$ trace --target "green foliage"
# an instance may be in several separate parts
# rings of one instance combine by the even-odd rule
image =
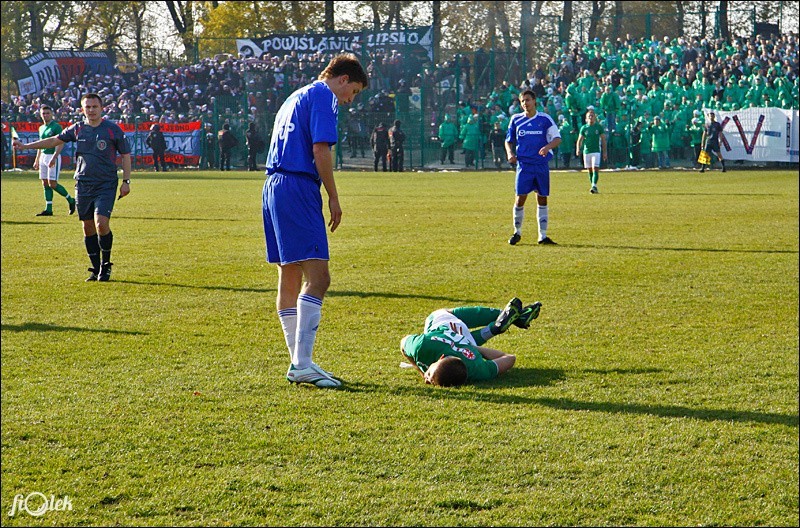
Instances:
[[[2,498],[4,525],[189,525],[458,526],[541,525],[798,526],[798,181],[796,172],[649,172],[600,174],[601,195],[589,195],[584,173],[553,173],[549,234],[560,246],[535,245],[535,206],[529,205],[521,244],[509,247],[513,193],[512,173],[336,173],[345,217],[331,238],[333,283],[326,300],[314,358],[346,380],[340,391],[290,385],[283,379],[289,360],[274,307],[276,270],[265,262],[260,209],[263,175],[244,172],[134,173],[133,193],[117,204],[112,221],[115,269],[111,283],[83,283],[87,261],[78,220],[68,216],[66,202],[56,202],[52,218],[34,218],[41,205],[41,186],[33,173],[2,174]],[[514,327],[489,345],[518,354],[515,368],[494,381],[449,390],[425,386],[415,372],[398,368],[400,337],[420,330],[425,316],[436,308],[475,304],[501,306],[513,295],[543,302],[542,314],[527,332]],[[8,517],[13,496],[35,492],[71,497],[73,511]]]

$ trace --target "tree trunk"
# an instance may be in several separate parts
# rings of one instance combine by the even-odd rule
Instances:
[[[503,36],[504,45],[505,51],[511,51],[512,44],[509,21],[504,8],[504,2],[498,1],[494,1],[493,4],[500,30]]]
[[[677,23],[679,30],[680,34],[687,34],[685,26],[684,28],[685,20],[685,11],[684,2],[681,0],[676,0],[677,19]]]
[[[520,36],[521,50],[523,51],[526,62],[523,66],[524,73],[528,71],[533,48],[533,28],[532,1],[528,0],[523,0],[521,3],[520,30]]]
[[[730,34],[728,16],[728,0],[719,0],[719,11],[718,9],[720,36],[724,39],[729,41],[730,38]]]
[[[334,13],[334,4],[333,0],[325,0],[325,13],[324,30],[327,32],[331,32],[335,30]]]
[[[612,40],[615,41],[620,37],[622,25],[624,14],[624,8],[622,0],[615,0],[615,12],[614,25],[613,36]]]
[[[597,35],[597,29],[602,15],[605,9],[605,0],[593,0],[592,3],[592,14],[591,14],[589,30],[587,41],[592,41]]]
[[[376,32],[380,30],[380,14],[378,8],[377,2],[372,1],[374,2],[370,2],[370,6],[372,10],[373,14],[373,28]]]
[[[43,25],[40,17],[41,9],[40,2],[34,1],[29,1],[25,3],[30,19],[30,48],[32,52],[44,51],[44,38]]]
[[[561,43],[569,43],[571,38],[573,15],[573,4],[572,0],[565,0],[563,3],[563,15],[559,35]]]
[[[706,34],[707,27],[706,18],[706,2],[703,0],[700,0],[701,30],[700,38],[705,38]]]
[[[184,3],[179,0],[165,0],[175,27],[178,32],[184,46],[184,52],[187,59],[194,60],[194,45],[195,41],[194,34],[194,23],[193,0],[186,0]]]
[[[434,0],[432,3],[432,15],[433,37],[433,63],[438,64],[440,59],[441,23],[441,0]]]

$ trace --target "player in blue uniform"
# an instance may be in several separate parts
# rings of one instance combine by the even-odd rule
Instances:
[[[76,168],[74,178],[77,182],[75,198],[79,218],[83,224],[84,240],[88,255],[92,264],[91,273],[87,281],[109,281],[111,273],[111,255],[113,235],[110,229],[110,219],[117,195],[118,180],[116,160],[119,154],[122,158],[123,183],[119,188],[120,199],[130,193],[131,158],[130,147],[122,129],[115,123],[104,119],[102,101],[98,94],[88,93],[81,97],[81,105],[85,120],[72,125],[56,136],[47,138],[24,145],[17,139],[14,144],[16,148],[49,149],[70,142],[77,142],[76,153]]]
[[[512,115],[506,136],[506,149],[509,163],[516,166],[516,198],[513,212],[514,232],[508,243],[515,246],[521,239],[521,230],[524,218],[524,205],[530,192],[537,193],[539,244],[556,245],[547,235],[548,219],[548,199],[550,188],[550,175],[548,163],[553,156],[552,151],[559,146],[561,140],[558,127],[550,116],[536,110],[536,96],[532,90],[525,90],[518,96],[524,112]]]
[[[328,244],[320,188],[324,186],[327,194],[330,217],[328,225],[333,233],[341,222],[342,212],[334,179],[331,148],[338,140],[337,124],[338,106],[350,104],[356,95],[368,87],[368,76],[354,54],[342,54],[333,58],[316,81],[296,91],[287,98],[276,115],[267,161],[266,180],[262,193],[263,213],[267,261],[278,265],[277,311],[291,356],[291,364],[286,376],[292,383],[309,383],[319,387],[338,387],[342,382],[313,362],[312,355],[324,296],[330,284]]]

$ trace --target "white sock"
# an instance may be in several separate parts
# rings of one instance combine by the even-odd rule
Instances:
[[[481,337],[486,341],[487,341],[493,337],[494,337],[494,335],[491,331],[492,325],[482,328],[480,332]]]
[[[521,230],[524,218],[524,207],[520,207],[514,206],[513,211],[513,218],[514,224],[515,234],[521,234]]]
[[[291,362],[295,363],[295,353],[294,355],[296,339],[297,317],[297,307],[277,311],[284,334],[286,344],[288,348]]]
[[[300,294],[298,298],[297,309],[297,327],[296,332],[295,355],[293,359],[293,363],[296,368],[301,369],[307,368],[311,365],[312,361],[313,348],[321,316],[322,300],[310,295],[304,294]]]
[[[538,205],[538,220],[539,236],[539,240],[543,240],[546,236],[547,229],[548,225],[548,205]]]

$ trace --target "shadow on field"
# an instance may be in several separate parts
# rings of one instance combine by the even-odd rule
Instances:
[[[661,247],[633,246],[602,245],[594,244],[574,244],[564,243],[559,245],[562,247],[588,249],[601,249],[659,251],[676,251],[699,252],[721,252],[742,253],[779,254],[798,254],[798,250],[766,249],[736,249],[714,248],[701,248]]]
[[[454,388],[436,388],[422,383],[416,376],[413,380],[413,384],[392,388],[391,392],[403,396],[417,396],[436,400],[453,399],[471,402],[484,402],[501,404],[536,405],[566,411],[586,411],[617,414],[647,415],[668,418],[685,418],[708,421],[744,422],[783,425],[789,427],[798,428],[799,415],[751,411],[743,411],[723,409],[696,409],[683,406],[584,401],[562,398],[533,397],[515,394],[495,393],[491,388],[546,386],[565,377],[564,371],[557,369],[517,369],[517,376],[508,375],[488,382]],[[340,390],[351,392],[386,392],[386,386],[360,383],[344,383]]]
[[[213,222],[235,222],[244,221],[240,218],[219,218],[221,217],[213,218],[191,217],[146,217],[128,216],[121,214],[115,215],[115,219],[145,220],[152,221],[174,221],[183,222],[190,221]]]
[[[28,331],[35,332],[93,332],[115,334],[138,335],[147,335],[147,332],[127,331],[108,329],[97,329],[69,326],[61,326],[39,323],[27,323],[20,325],[10,325],[2,324],[1,331],[22,332]]]
[[[3,220],[1,225],[47,225],[54,222],[42,221],[13,221]]]
[[[151,281],[147,282],[143,281],[125,280],[114,280],[114,282],[127,284],[144,286],[165,287],[185,288],[203,290],[213,290],[256,293],[272,293],[277,292],[275,288],[236,287],[216,285],[205,285],[187,284],[171,283]]]
[[[748,411],[741,411],[721,409],[696,409],[680,406],[601,402],[578,401],[564,398],[525,398],[531,403],[562,410],[589,411],[612,413],[639,414],[666,417],[688,418],[707,421],[722,421],[749,422],[784,425],[797,428],[799,419],[797,415]]]
[[[348,297],[369,298],[376,297],[394,299],[420,299],[453,302],[455,304],[488,304],[485,300],[466,299],[441,296],[410,294],[405,294],[390,292],[341,291],[331,290],[326,293],[326,297]],[[115,282],[134,285],[147,286],[186,288],[202,290],[213,290],[258,293],[273,293],[278,291],[274,288],[236,287],[229,286],[201,285],[158,282],[154,281],[150,282],[130,280],[115,280]]]
[[[333,297],[353,297],[364,298],[377,297],[395,299],[421,299],[452,302],[459,304],[487,304],[487,300],[480,300],[456,298],[445,296],[410,294],[406,294],[391,292],[379,292],[351,291],[347,290],[341,291],[331,290],[326,293],[326,296]]]

